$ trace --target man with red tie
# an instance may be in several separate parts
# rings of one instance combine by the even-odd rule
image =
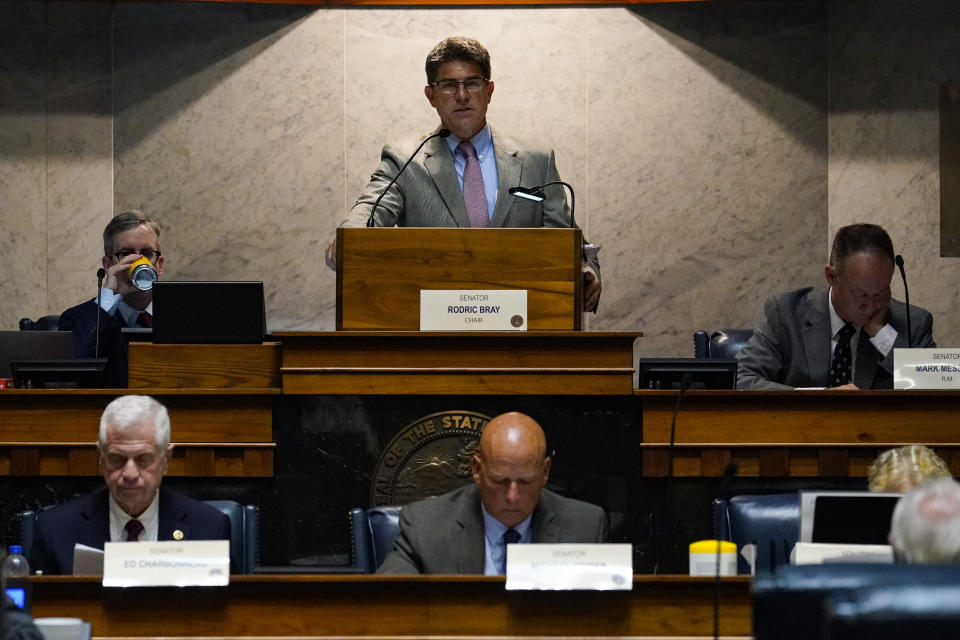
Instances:
[[[159,241],[160,225],[138,210],[128,210],[117,215],[108,223],[103,233],[104,255],[101,260],[104,272],[104,277],[98,309],[96,298],[66,310],[61,314],[58,328],[62,331],[73,331],[76,357],[107,357],[106,385],[116,387],[127,387],[127,346],[121,336],[121,329],[125,327],[150,327],[152,323],[152,291],[138,289],[131,280],[129,271],[132,264],[146,257],[159,277],[163,273],[165,260],[161,253]],[[99,341],[97,335],[99,314]]]
[[[173,447],[170,441],[170,420],[166,408],[150,396],[127,395],[118,397],[107,406],[101,417],[98,442],[99,463],[106,487],[73,501],[39,513],[29,561],[32,568],[48,574],[72,574],[74,546],[78,544],[102,549],[105,542],[138,541],[230,539],[230,522],[226,515],[208,505],[161,487],[162,480],[167,471]]]

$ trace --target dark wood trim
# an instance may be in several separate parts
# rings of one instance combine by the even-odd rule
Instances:
[[[455,638],[478,637],[617,637],[712,636],[714,579],[683,576],[636,576],[632,591],[585,592],[581,591],[522,592],[505,590],[503,577],[465,576],[231,576],[231,585],[220,588],[103,588],[96,578],[45,577],[33,579],[34,616],[76,616],[90,622],[98,638],[135,637],[315,637],[420,637]],[[751,623],[748,576],[720,580],[720,633],[725,637],[751,635]],[[157,615],[158,602],[169,615]]]

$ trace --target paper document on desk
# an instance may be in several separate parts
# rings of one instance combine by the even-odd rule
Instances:
[[[93,575],[98,576],[103,574],[104,558],[104,554],[103,550],[77,543],[74,548],[73,575]]]
[[[818,543],[797,542],[791,553],[790,562],[795,565],[832,563],[867,563],[890,564],[894,562],[893,548],[889,545]]]

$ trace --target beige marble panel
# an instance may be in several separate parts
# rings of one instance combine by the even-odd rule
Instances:
[[[693,330],[755,325],[764,296],[777,291],[821,282],[826,230],[826,120],[820,87],[825,86],[824,24],[815,6],[808,3],[781,14],[733,7],[652,7],[590,11],[588,31],[591,76],[589,117],[591,240],[600,244],[606,290],[593,328],[645,331],[637,350],[640,356],[691,356]]]
[[[352,10],[346,13],[345,40],[345,94],[347,107],[347,167],[345,212],[355,201],[377,165],[383,143],[416,137],[438,127],[439,119],[424,95],[426,54],[441,40],[454,34],[477,38],[490,52],[494,89],[487,121],[507,134],[556,148],[560,175],[577,189],[580,224],[584,224],[588,208],[586,182],[586,43],[583,27],[588,9],[464,9],[452,10]]]
[[[9,2],[0,4],[0,68],[4,70],[4,81],[0,82],[0,229],[0,260],[6,270],[0,284],[0,330],[15,330],[21,317],[35,317],[46,314],[46,227],[44,162],[45,130],[44,104],[45,98],[43,47],[43,6],[41,2]]]
[[[939,147],[938,84],[960,76],[956,3],[946,0],[861,2],[848,0],[831,4],[830,19],[831,48],[829,202],[831,232],[852,222],[872,222],[882,225],[892,236],[896,250],[904,256],[912,303],[925,307],[934,314],[934,336],[940,346],[960,346],[960,319],[953,311],[960,303],[960,258],[939,258]],[[904,298],[898,275],[892,284],[895,297]]]
[[[72,2],[47,3],[47,133],[46,160],[48,256],[48,309],[54,314],[96,295],[96,272],[102,261],[102,230],[112,213],[113,171],[111,83],[111,35],[110,6],[104,3]]]
[[[309,7],[148,4],[122,4],[115,7],[117,66],[115,81],[116,109],[116,209],[137,206],[160,218],[165,228],[162,241],[170,279],[262,279],[265,283],[269,329],[332,329],[335,299],[334,276],[322,263],[328,232],[343,213],[343,106],[342,11],[324,11]]]
[[[91,255],[88,241],[98,237],[105,215],[109,216],[112,186],[109,5],[78,2],[13,2],[0,5],[2,68],[11,71],[2,84],[0,143],[0,209],[4,233],[0,235],[0,254],[9,271],[0,286],[0,329],[15,329],[19,318],[57,313],[79,301],[85,288],[93,296],[99,248]]]

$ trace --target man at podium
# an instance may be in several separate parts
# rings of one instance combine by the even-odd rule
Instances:
[[[535,187],[560,180],[553,150],[540,148],[514,139],[488,125],[485,115],[494,90],[489,53],[477,40],[464,37],[450,37],[437,44],[427,57],[425,96],[440,116],[440,128],[421,140],[384,146],[379,166],[342,225],[348,227],[379,226],[488,228],[569,227],[571,216],[563,186],[558,184],[547,188],[547,198],[540,202],[512,196],[508,190],[515,186]],[[601,289],[599,266],[595,251],[585,256],[583,271],[583,311],[596,311]],[[336,269],[336,242],[326,248],[327,265]]]

